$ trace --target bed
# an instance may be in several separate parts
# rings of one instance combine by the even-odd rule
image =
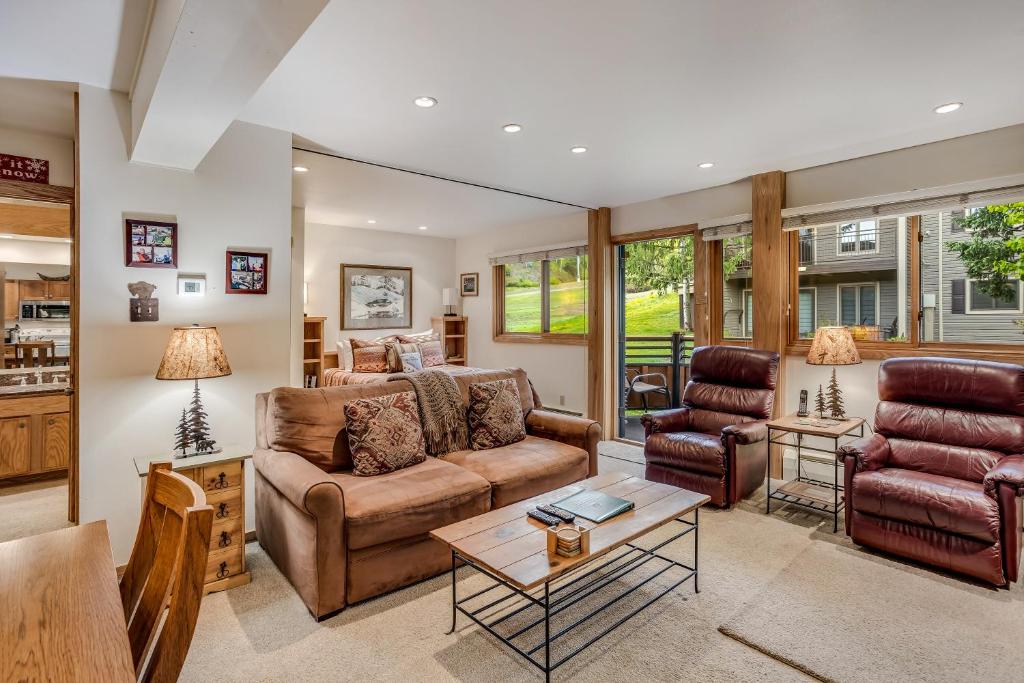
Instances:
[[[339,368],[327,368],[324,373],[324,386],[338,386],[384,382],[389,377],[389,373],[373,373],[345,371]],[[430,368],[444,371],[452,375],[470,374],[488,371],[481,368],[470,367],[448,364]]]

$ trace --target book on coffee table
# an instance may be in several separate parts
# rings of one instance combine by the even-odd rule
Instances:
[[[554,506],[588,520],[598,523],[602,522],[634,508],[634,502],[615,497],[598,490],[585,490],[553,503]]]

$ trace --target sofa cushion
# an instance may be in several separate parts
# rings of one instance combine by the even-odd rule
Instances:
[[[922,472],[893,468],[883,468],[878,470],[857,473],[853,478],[853,506],[856,511],[879,517],[905,522],[994,543],[999,540],[1000,522],[998,503],[984,494],[982,484]]]
[[[455,451],[444,456],[445,461],[459,466],[481,477],[490,483],[492,490],[492,508],[498,508],[583,479],[588,476],[589,456],[586,451],[570,445],[533,436],[528,436],[523,440],[511,445],[488,450],[475,451],[471,450]]]
[[[473,450],[484,450],[512,444],[523,440],[526,436],[526,429],[516,384],[512,378],[489,382],[477,383],[470,386],[470,402],[468,414],[470,437],[470,444]]]
[[[664,465],[712,475],[720,475],[725,472],[725,449],[720,435],[694,432],[653,433],[645,442],[645,459],[648,464]]]
[[[490,510],[490,487],[485,479],[453,464],[432,458],[428,458],[421,463],[393,472],[375,477],[358,477],[349,472],[331,474],[342,489],[344,501],[347,545],[350,549],[365,548],[400,539],[410,538]]]
[[[354,399],[344,405],[351,455],[354,465],[353,473],[358,476],[375,476],[398,470],[423,461],[426,457],[424,436],[420,421],[416,395],[411,391],[369,398]]]

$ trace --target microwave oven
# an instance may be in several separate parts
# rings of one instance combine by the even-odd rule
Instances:
[[[66,301],[48,301],[44,302],[21,302],[21,320],[66,320],[70,319],[70,302]]]

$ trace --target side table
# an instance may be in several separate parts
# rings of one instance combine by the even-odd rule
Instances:
[[[773,491],[770,476],[766,476],[766,513],[770,513],[771,500],[792,504],[833,515],[834,521],[833,533],[837,532],[839,515],[845,507],[844,482],[840,471],[842,466],[836,455],[842,437],[862,437],[864,433],[864,418],[850,418],[843,420],[799,416],[792,414],[768,421],[768,449],[773,445],[796,448],[797,460],[797,475],[795,479],[785,482]],[[803,464],[804,460],[833,466],[833,478],[831,482],[804,475]],[[832,450],[803,444],[805,436],[816,437],[832,441]],[[789,434],[796,434],[796,444],[790,443],[785,440]]]
[[[214,509],[214,521],[211,536],[205,581],[205,593],[224,590],[249,583],[251,576],[245,565],[245,461],[253,456],[242,449],[227,449],[219,453],[181,458],[172,458],[165,456],[134,458],[135,467],[142,483],[143,497],[150,462],[170,462],[172,470],[190,478],[205,490],[208,504]]]

